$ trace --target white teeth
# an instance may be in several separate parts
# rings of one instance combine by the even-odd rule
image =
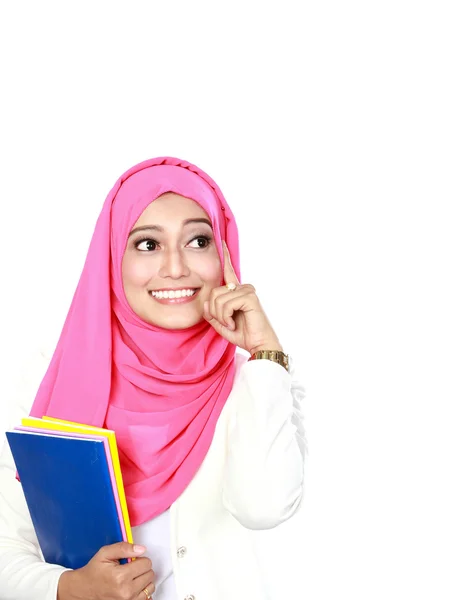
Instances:
[[[190,296],[194,295],[196,291],[195,289],[183,289],[185,290],[169,291],[152,291],[151,293],[154,297],[158,299],[169,298],[178,298]]]

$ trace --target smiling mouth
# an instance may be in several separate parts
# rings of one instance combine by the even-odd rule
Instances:
[[[153,299],[163,304],[177,304],[189,302],[193,300],[197,296],[199,291],[202,288],[187,288],[180,290],[170,290],[150,291],[149,294]]]
[[[168,298],[169,299],[190,297],[196,294],[196,292],[201,288],[182,288],[184,289],[172,290],[153,290],[149,293],[154,297],[158,299]]]

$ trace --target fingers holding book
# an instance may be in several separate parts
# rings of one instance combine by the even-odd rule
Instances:
[[[117,600],[149,600],[155,591],[154,580],[155,576],[150,558],[140,556],[147,549],[125,542],[118,542],[101,548],[85,566],[79,569],[64,572],[60,578],[58,590],[58,600],[67,600],[78,597],[92,597],[98,600],[107,600],[111,598]],[[120,559],[134,558],[128,563],[120,564]]]

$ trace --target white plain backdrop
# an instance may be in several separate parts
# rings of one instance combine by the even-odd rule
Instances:
[[[278,598],[389,600],[468,598],[467,365],[468,353],[467,218],[467,21],[463,2],[285,2],[50,2],[38,2],[2,3],[0,10],[1,77],[0,120],[1,284],[0,431],[11,427],[10,404],[25,351],[57,340],[82,268],[94,225],[106,195],[120,174],[135,163],[154,156],[173,155],[196,163],[216,180],[235,213],[240,231],[242,280],[253,284],[286,350],[293,355],[308,392],[306,411],[310,449],[306,502],[300,515],[263,537],[277,583]]]

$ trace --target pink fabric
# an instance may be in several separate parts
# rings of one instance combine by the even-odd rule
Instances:
[[[240,281],[238,233],[234,217],[217,184],[200,169],[185,161],[168,156],[145,161],[129,169],[116,183],[108,195],[97,222],[83,270],[52,360],[37,393],[30,415],[40,417],[46,415],[115,430],[131,523],[136,526],[163,512],[177,499],[190,482],[208,451],[219,415],[231,391],[234,377],[235,346],[222,338],[205,320],[185,330],[168,330],[146,323],[135,314],[127,303],[122,284],[121,263],[129,233],[142,212],[152,201],[169,190],[196,201],[208,213],[213,226],[215,242],[224,269],[224,261],[221,239],[226,241],[236,273]]]

